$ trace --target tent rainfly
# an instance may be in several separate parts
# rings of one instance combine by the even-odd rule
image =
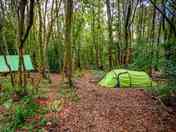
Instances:
[[[117,69],[113,70],[106,74],[104,78],[99,82],[99,86],[100,85],[104,87],[112,88],[117,87],[142,87],[140,88],[147,87],[151,87],[156,85],[156,83],[152,81],[152,80],[147,73],[144,72],[134,71],[123,69]]]
[[[7,62],[10,67],[12,72],[14,72],[18,71],[19,67],[19,56],[17,55],[7,55],[6,58],[7,58]],[[34,70],[31,59],[30,55],[25,55],[23,56],[24,62],[25,70],[30,71]],[[5,58],[2,54],[0,57],[0,73],[5,73],[10,72],[10,71],[6,63]]]

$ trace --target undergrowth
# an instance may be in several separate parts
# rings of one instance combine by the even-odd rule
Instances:
[[[39,115],[41,116],[47,113],[47,109],[46,109],[43,107],[36,104],[34,100],[36,99],[31,96],[25,96],[18,102],[14,102],[11,100],[6,101],[3,105],[6,109],[6,113],[4,114],[4,118],[3,118],[1,123],[0,124],[1,128],[0,126],[2,132],[14,132],[18,129],[24,129],[30,131],[34,130],[37,125],[39,126],[46,125],[44,124],[44,120],[45,119],[41,118],[38,120],[37,121],[34,117]]]
[[[32,85],[28,85],[26,89],[28,93],[28,95],[21,97],[20,98],[18,101],[14,101],[14,93],[18,91],[18,87],[12,88],[10,81],[7,79],[1,79],[1,83],[2,89],[0,92],[0,106],[2,106],[5,110],[6,111],[2,113],[0,117],[0,132],[15,132],[18,130],[22,130],[29,131],[33,132],[34,130],[38,132],[38,131],[42,131],[43,127],[41,126],[45,126],[47,121],[46,120],[44,117],[44,115],[48,112],[48,108],[37,104],[35,101],[35,99],[39,96],[38,92],[34,91],[34,87],[33,89]],[[46,84],[41,84],[41,86],[45,86],[47,84],[45,83]],[[36,119],[37,116],[41,118]]]
[[[74,87],[70,88],[65,84],[63,82],[60,86],[58,93],[61,98],[65,98],[75,102],[78,102],[79,101],[79,97],[76,93],[76,89]]]

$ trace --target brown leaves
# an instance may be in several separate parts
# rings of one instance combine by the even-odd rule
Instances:
[[[150,95],[142,90],[128,89],[105,89],[97,86],[90,81],[92,77],[88,72],[84,77],[77,82],[76,86],[78,87],[77,92],[80,98],[80,102],[76,104],[72,104],[71,107],[64,118],[61,116],[60,128],[62,132],[67,129],[72,132],[130,132],[135,132],[137,131],[142,132],[148,131],[153,132],[165,130],[169,130],[164,128],[163,123],[160,118],[166,118],[161,116],[158,110],[155,102]]]

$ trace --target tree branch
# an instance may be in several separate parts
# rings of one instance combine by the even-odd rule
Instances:
[[[30,0],[30,5],[28,17],[27,28],[24,35],[22,39],[22,43],[21,43],[20,47],[23,47],[25,40],[26,40],[30,30],[33,24],[34,10],[33,12],[34,8],[34,0]]]
[[[171,21],[161,9],[151,0],[149,0],[154,7],[155,8],[159,11],[159,14],[160,12],[169,24],[171,28],[171,29],[174,33],[175,37],[176,35],[176,27],[175,26]]]
[[[129,22],[129,27],[132,25],[136,12],[138,4],[139,4],[139,0],[137,0],[137,3],[136,3],[134,11],[132,17],[130,24]]]

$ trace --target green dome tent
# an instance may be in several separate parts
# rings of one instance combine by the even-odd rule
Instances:
[[[117,70],[113,70],[106,74],[106,76],[99,82],[99,86],[100,85],[104,87],[112,88],[117,87],[148,87],[155,86],[156,84],[156,83],[152,81],[148,74],[144,72],[134,71],[123,69],[115,69]]]

